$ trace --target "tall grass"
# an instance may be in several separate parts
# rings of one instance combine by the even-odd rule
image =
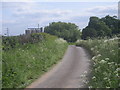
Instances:
[[[64,54],[65,51],[67,47],[67,43],[63,40],[62,39],[58,39],[57,37],[46,34],[42,34],[45,36],[45,40],[42,40],[42,42],[39,42],[32,44],[29,43],[22,46],[11,49],[7,51],[3,51],[2,54],[3,55],[2,62],[2,80],[3,80],[2,84],[3,88],[23,88],[30,84],[30,83],[36,79],[45,72],[50,69],[50,68],[53,64],[57,63],[57,61],[61,59]]]
[[[82,46],[89,50],[92,54],[93,55],[92,59],[93,65],[92,72],[91,70],[92,77],[89,83],[89,87],[92,88],[118,88],[119,86],[120,79],[119,79],[120,77],[118,72],[120,72],[120,67],[119,69],[120,64],[119,62],[120,58],[118,54],[119,50],[120,52],[120,47],[118,47],[118,38],[109,39],[105,38],[107,39],[101,39],[97,40],[99,39],[92,40],[88,39],[90,40],[80,40],[77,44],[77,45]]]

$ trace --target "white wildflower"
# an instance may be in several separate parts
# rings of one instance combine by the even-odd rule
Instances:
[[[107,80],[107,77],[105,77],[104,80]]]
[[[103,60],[102,59],[99,63],[103,64],[107,62],[108,61]]]
[[[84,71],[85,74],[87,74],[87,71]]]
[[[99,53],[99,51],[95,51],[98,53]]]
[[[83,78],[85,77],[85,76],[84,74],[79,77]]]
[[[92,88],[92,86],[87,87],[90,88]]]
[[[98,54],[97,57],[100,57],[101,55],[102,54]]]
[[[120,68],[117,68],[116,71],[120,71]]]
[[[114,52],[116,50],[112,50],[109,52]]]
[[[96,56],[95,56],[91,58],[93,59],[91,60],[95,60]]]
[[[105,88],[109,88],[111,87],[107,87]]]
[[[89,82],[86,80],[81,81],[86,84]]]
[[[116,64],[113,62],[111,62],[111,64]]]
[[[112,63],[108,62],[109,65]]]
[[[104,42],[107,42],[109,40],[104,40]]]
[[[119,77],[119,74],[117,72],[116,76]]]
[[[109,60],[109,58],[105,58],[105,60]]]
[[[94,77],[93,75],[92,79],[96,79],[95,75]]]
[[[35,59],[35,57],[32,58]]]
[[[92,52],[94,49],[95,48],[91,48]]]

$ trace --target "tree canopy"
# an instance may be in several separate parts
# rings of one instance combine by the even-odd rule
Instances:
[[[45,27],[45,32],[50,34],[55,35],[59,37],[63,38],[69,42],[75,42],[79,37],[80,39],[80,29],[79,31],[78,26],[73,23],[58,22],[57,22],[53,22],[49,24],[50,25]]]
[[[97,37],[112,36],[111,35],[120,33],[120,29],[118,25],[120,23],[120,19],[119,21],[115,16],[112,17],[108,15],[109,16],[104,17],[100,19],[100,18],[93,16],[95,17],[90,17],[90,20],[87,27],[85,27],[82,31],[82,39],[87,39],[88,37],[92,38]]]

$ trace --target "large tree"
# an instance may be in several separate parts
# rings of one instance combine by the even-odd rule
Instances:
[[[45,27],[45,32],[50,34],[55,35],[59,37],[63,38],[69,42],[75,42],[80,36],[80,29],[79,31],[78,26],[73,23],[58,22],[53,22],[49,24],[50,25]]]
[[[102,18],[101,17],[101,21],[104,21],[107,26],[112,30],[112,34],[120,34],[120,20],[116,18],[118,17],[114,16],[113,17],[108,15],[106,16]]]
[[[105,24],[106,23],[102,21],[97,17],[90,17],[90,20],[88,26],[82,30],[82,37],[83,39],[87,39],[87,37],[94,38],[94,37],[98,37],[111,36],[111,29]]]

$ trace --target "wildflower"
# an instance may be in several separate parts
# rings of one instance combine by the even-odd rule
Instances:
[[[93,75],[92,79],[96,79],[95,75],[94,77]]]
[[[93,59],[91,60],[95,60],[96,56],[95,56],[91,58]]]
[[[86,80],[81,81],[86,84],[89,82]]]
[[[79,76],[82,78],[86,76],[84,75]]]
[[[117,68],[116,71],[120,71],[120,68]]]
[[[87,74],[87,71],[84,71],[85,74]]]
[[[91,48],[92,52],[94,49],[95,48]]]
[[[105,77],[104,80],[107,80],[107,77]]]
[[[99,51],[95,51],[98,53],[99,53]]]
[[[105,60],[109,60],[109,58],[105,58]]]
[[[92,86],[87,87],[90,88],[92,88]]]
[[[116,50],[112,50],[109,52],[114,52]]]
[[[111,62],[111,64],[114,64],[114,62]]]
[[[102,59],[99,63],[103,64],[107,62],[108,61],[103,60]]]
[[[104,40],[104,42],[107,42],[109,40]]]
[[[100,57],[101,55],[102,54],[98,54],[97,57]]]
[[[35,59],[35,57],[32,58]]]
[[[105,88],[109,88],[111,87],[107,87]]]
[[[109,65],[112,63],[108,62]]]
[[[117,72],[116,76],[119,77],[118,73]]]

